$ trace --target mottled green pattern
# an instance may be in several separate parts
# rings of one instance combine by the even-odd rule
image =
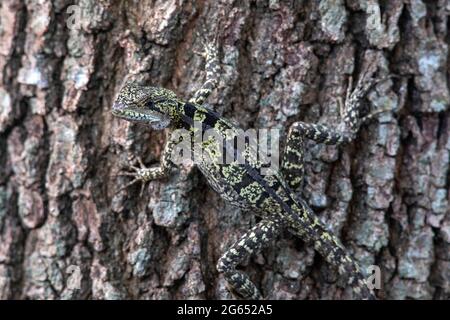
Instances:
[[[301,185],[303,178],[303,139],[308,138],[320,143],[335,144],[351,141],[356,134],[361,122],[359,115],[359,104],[373,82],[360,80],[354,91],[348,94],[343,112],[343,125],[341,130],[332,130],[324,126],[297,122],[291,127],[282,163],[282,169],[270,175],[262,175],[262,165],[258,160],[251,157],[252,146],[248,146],[243,150],[226,148],[226,152],[233,154],[242,152],[248,160],[246,164],[233,163],[221,163],[218,159],[222,156],[220,140],[230,142],[239,131],[238,127],[214,112],[201,106],[217,83],[219,68],[216,49],[208,45],[205,52],[207,78],[205,83],[188,103],[177,98],[173,92],[165,89],[140,86],[132,83],[125,86],[121,91],[113,110],[114,115],[128,120],[148,123],[157,129],[170,125],[172,129],[185,128],[194,134],[193,121],[201,122],[202,132],[213,128],[216,135],[205,141],[198,143],[203,157],[197,159],[196,164],[212,187],[226,200],[242,208],[249,209],[262,218],[260,222],[232,245],[219,261],[217,267],[218,271],[224,274],[231,291],[241,297],[253,299],[261,298],[260,292],[246,275],[236,270],[236,266],[249,256],[256,253],[278,235],[282,229],[286,229],[313,245],[316,250],[345,277],[357,296],[361,298],[372,298],[373,294],[368,288],[357,262],[350,255],[337,237],[330,232],[303,200],[292,191]],[[132,167],[134,173],[126,173],[136,178],[130,184],[140,181],[147,181],[165,176],[169,173],[170,156],[173,146],[178,142],[170,139],[165,149],[160,166],[156,168]]]

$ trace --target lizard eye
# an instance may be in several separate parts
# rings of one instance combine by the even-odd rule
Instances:
[[[154,109],[155,103],[153,101],[149,101],[147,102],[146,102],[145,106],[150,109]]]

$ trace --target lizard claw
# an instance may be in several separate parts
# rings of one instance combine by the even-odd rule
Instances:
[[[143,194],[145,185],[148,180],[144,174],[143,173],[144,170],[147,170],[141,158],[140,157],[136,157],[137,162],[138,160],[139,167],[138,167],[134,165],[128,165],[128,168],[134,171],[135,172],[124,171],[119,173],[115,175],[113,175],[114,177],[127,176],[134,177],[135,179],[128,183],[124,186],[118,189],[115,193],[116,194],[117,194],[131,186],[139,182],[143,183],[142,184],[141,187],[140,196],[144,195]]]
[[[135,184],[139,182],[142,182],[141,179],[137,178],[133,180],[124,186],[118,189],[114,194],[116,195],[122,191]],[[142,183],[142,186],[144,186],[144,183]]]

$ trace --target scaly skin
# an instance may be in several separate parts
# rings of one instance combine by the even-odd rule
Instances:
[[[232,292],[243,298],[252,299],[260,299],[261,295],[256,287],[244,273],[236,270],[236,266],[249,256],[258,252],[279,234],[281,230],[286,229],[314,246],[327,262],[336,267],[339,273],[347,278],[348,283],[359,298],[368,299],[374,298],[356,261],[348,252],[337,237],[330,232],[303,200],[292,191],[300,187],[303,177],[303,139],[308,138],[325,144],[338,144],[352,141],[360,124],[359,108],[360,102],[373,83],[360,81],[354,91],[347,94],[346,104],[343,113],[343,125],[341,130],[332,130],[324,126],[297,122],[290,128],[287,146],[284,153],[281,170],[263,175],[261,171],[263,165],[252,156],[253,146],[247,146],[242,150],[226,148],[227,153],[244,155],[248,161],[243,165],[235,161],[228,164],[218,160],[222,157],[220,140],[231,142],[242,131],[231,122],[201,105],[217,84],[219,67],[216,49],[211,45],[207,45],[205,50],[206,66],[206,81],[189,102],[185,102],[177,97],[174,93],[166,89],[142,86],[131,82],[123,87],[115,103],[112,111],[114,115],[127,120],[148,123],[154,128],[159,129],[169,126],[173,129],[187,128],[192,136],[195,132],[194,122],[200,122],[202,133],[210,129],[215,130],[215,136],[209,140],[196,142],[201,152],[195,162],[211,186],[216,191],[226,200],[242,208],[249,209],[262,218],[260,222],[234,243],[218,262],[217,269],[226,279]],[[124,173],[136,178],[127,186],[140,181],[144,182],[167,176],[171,165],[171,152],[180,140],[169,138],[163,154],[160,166],[146,169],[142,162],[140,168],[132,166],[133,172]]]

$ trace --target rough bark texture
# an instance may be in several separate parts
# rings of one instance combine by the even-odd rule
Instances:
[[[307,143],[305,198],[365,266],[377,264],[382,270],[382,289],[377,292],[381,299],[448,299],[450,295],[450,254],[449,171],[450,133],[449,54],[448,50],[450,1],[441,0],[217,1],[160,1],[76,0],[82,14],[74,17],[69,7],[74,1],[54,0],[1,0],[0,11],[0,298],[46,299],[181,299],[229,298],[223,278],[216,273],[215,264],[224,250],[255,222],[255,217],[224,202],[210,189],[196,168],[178,169],[169,180],[151,182],[139,198],[139,185],[114,195],[130,179],[116,176],[132,154],[141,154],[147,163],[157,163],[165,134],[113,118],[109,111],[124,79],[135,78],[172,89],[181,96],[189,97],[203,82],[203,59],[192,51],[201,51],[201,41],[219,35],[222,67],[221,84],[208,103],[246,128],[287,128],[295,120],[336,124],[340,120],[336,97],[344,97],[349,75],[358,76],[364,54],[378,61],[380,77],[398,75],[380,85],[368,96],[367,110],[389,106],[397,110],[364,127],[353,144],[342,148]],[[266,297],[274,299],[338,299],[352,297],[337,275],[311,248],[287,233],[244,266]]]

